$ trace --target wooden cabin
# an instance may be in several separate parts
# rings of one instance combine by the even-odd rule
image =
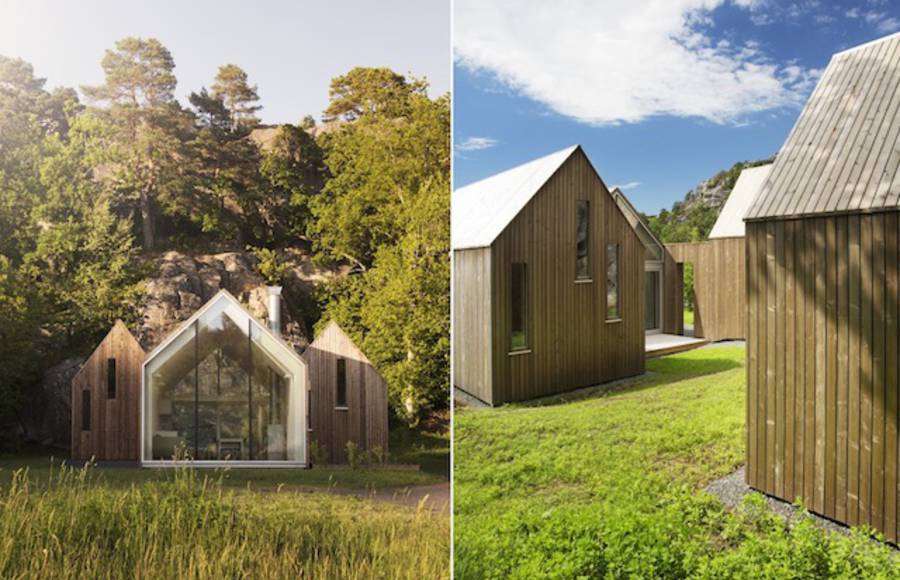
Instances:
[[[387,449],[387,406],[386,383],[338,327],[331,324],[302,358],[280,335],[280,288],[271,287],[268,326],[255,319],[232,295],[222,289],[147,355],[122,322],[117,322],[72,381],[72,458],[76,460],[133,461],[146,466],[171,466],[174,458],[190,458],[198,465],[306,467],[309,463],[308,446],[311,437],[332,447],[332,461],[345,462],[344,444],[351,439],[364,450]],[[308,410],[310,399],[321,406],[326,399],[334,416]]]
[[[456,388],[490,405],[549,395],[643,373],[645,361],[644,344],[644,246],[580,146],[573,146],[459,189],[452,194],[453,320],[453,383]]]
[[[387,384],[365,355],[344,332],[336,322],[330,321],[303,354],[308,366],[311,387],[310,396],[310,437],[330,459],[332,463],[347,463],[347,442],[353,442],[361,451],[388,450],[388,401]]]
[[[747,482],[755,489],[791,502],[799,498],[813,511],[846,524],[871,526],[893,541],[898,540],[898,378],[900,251],[900,171],[900,33],[834,55],[777,157],[746,222],[748,330]]]
[[[122,461],[138,462],[140,458],[140,441],[137,426],[140,422],[140,403],[141,367],[146,353],[121,320],[116,323],[72,379],[71,456],[73,460]]]

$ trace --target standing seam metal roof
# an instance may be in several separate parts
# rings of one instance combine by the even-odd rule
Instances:
[[[900,205],[900,63],[900,32],[834,55],[775,160],[770,174],[747,215],[747,220],[897,209]]]

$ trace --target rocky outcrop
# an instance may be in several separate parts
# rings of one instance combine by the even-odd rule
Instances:
[[[262,321],[267,317],[267,302],[266,283],[257,271],[257,261],[253,255],[241,252],[233,252],[210,255],[191,256],[177,251],[169,251],[157,259],[157,274],[147,282],[142,304],[142,319],[136,338],[147,351],[158,344],[183,321],[187,319],[221,289],[226,289],[245,305],[256,318]],[[283,338],[300,350],[304,349],[310,341],[309,333],[285,296],[282,302]]]

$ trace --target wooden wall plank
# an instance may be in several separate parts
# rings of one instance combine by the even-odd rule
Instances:
[[[871,474],[872,380],[872,231],[871,216],[861,216],[861,293],[860,297],[861,319],[860,366],[860,396],[861,400],[860,415],[860,474]],[[859,510],[859,524],[870,525],[871,476],[860,476]]]
[[[872,459],[871,518],[872,526],[879,530],[883,530],[884,514],[884,460],[885,410],[884,339],[885,305],[884,298],[885,276],[885,266],[884,262],[885,248],[884,220],[879,216],[872,216],[872,248],[873,264],[872,287],[872,415]]]
[[[829,352],[829,370],[835,373],[836,397],[836,463],[837,473],[836,504],[835,511],[837,520],[846,521],[847,517],[848,471],[848,369],[846,364],[848,353],[849,319],[849,297],[848,260],[849,254],[847,217],[834,219],[837,231],[835,265],[836,273],[833,292],[835,295],[837,312],[835,322],[829,326],[829,330],[834,333],[834,340],[829,340],[830,345],[836,344],[836,351]]]
[[[745,290],[748,313],[746,324],[747,348],[746,380],[748,385],[747,396],[746,442],[748,459],[745,474],[745,482],[752,487],[757,487],[758,452],[757,448],[756,425],[758,419],[757,406],[758,387],[756,369],[758,365],[758,349],[759,341],[757,328],[758,320],[758,270],[755,265],[757,258],[756,227],[748,225],[746,234],[745,253],[746,277],[747,282]]]

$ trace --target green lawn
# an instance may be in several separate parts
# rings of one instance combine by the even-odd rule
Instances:
[[[752,578],[897,576],[892,550],[868,540],[861,532],[849,537],[824,534],[807,519],[790,529],[755,496],[733,513],[703,491],[705,484],[738,468],[744,458],[744,349],[732,347],[713,347],[649,361],[647,376],[623,384],[617,390],[493,409],[457,412],[455,419],[455,491],[454,495],[455,571],[457,578],[618,577],[739,577]]]
[[[694,311],[685,309],[683,312],[683,323],[686,325],[694,325]]]
[[[246,488],[262,490],[304,488],[311,486],[325,486],[354,489],[384,489],[433,484],[449,479],[449,435],[401,428],[393,429],[390,436],[390,463],[419,465],[421,470],[360,468],[355,470],[342,466],[325,466],[312,469],[251,469],[241,468],[208,470],[204,472],[221,478],[223,486],[229,488]],[[35,483],[44,484],[65,456],[65,451],[36,447],[27,447],[17,453],[0,455],[0,489],[7,487],[15,470],[27,468],[29,477]],[[123,488],[133,484],[166,480],[166,469],[146,469],[127,467],[104,467],[89,470],[88,479],[99,485]]]

